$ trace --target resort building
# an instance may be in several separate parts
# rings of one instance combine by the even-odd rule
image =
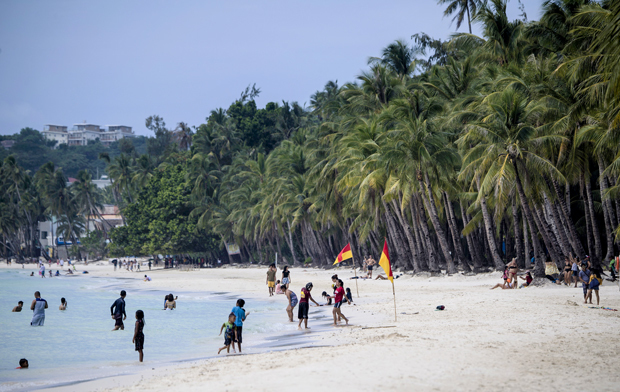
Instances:
[[[105,127],[100,127],[99,125],[86,123],[73,124],[72,130],[68,130],[66,126],[48,124],[44,126],[43,135],[46,139],[57,141],[56,147],[62,144],[66,144],[70,146],[82,146],[87,145],[89,141],[94,141],[98,139],[106,146],[125,137],[135,137],[131,127],[123,125],[109,125]]]

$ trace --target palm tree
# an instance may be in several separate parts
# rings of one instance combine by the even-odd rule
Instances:
[[[444,17],[451,16],[452,14],[456,14],[452,21],[456,21],[456,27],[458,30],[467,15],[467,18],[469,33],[472,34],[471,21],[475,16],[480,5],[480,0],[437,0],[438,4],[443,5],[447,4],[447,7],[444,12]]]
[[[416,55],[420,52],[415,48],[410,46],[402,40],[397,40],[383,49],[381,58],[371,57],[368,61],[369,64],[374,64],[379,63],[387,67],[402,79],[407,76],[409,76],[415,71],[416,65]]]

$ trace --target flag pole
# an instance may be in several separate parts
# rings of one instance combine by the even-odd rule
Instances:
[[[359,299],[359,294],[358,281],[356,271],[356,264],[354,260],[352,259],[353,260],[354,272],[356,279],[355,279],[357,295]]]
[[[397,314],[396,307],[395,292],[394,283],[392,279],[393,295],[394,303],[395,319],[395,323],[397,320]]]

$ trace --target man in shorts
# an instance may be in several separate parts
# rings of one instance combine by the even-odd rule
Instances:
[[[368,262],[367,269],[368,271],[367,278],[371,279],[372,277],[372,273],[374,266],[376,262],[375,261],[372,257],[369,257]]]
[[[591,275],[590,271],[587,269],[587,265],[586,264],[582,264],[581,269],[583,269],[579,273],[579,278],[582,283],[582,287],[584,296],[584,301],[586,301],[589,288],[590,275]]]
[[[114,320],[115,318],[115,328],[111,331],[115,331],[119,329],[124,330],[124,325],[122,321],[126,319],[125,304],[126,291],[122,290],[120,293],[120,297],[115,301],[111,307],[111,315]]]
[[[316,306],[320,306],[312,297],[310,293],[313,287],[313,283],[308,283],[301,291],[299,302],[298,315],[299,320],[298,329],[301,330],[301,325],[303,320],[305,327],[305,329],[309,329],[308,324],[309,301],[315,302]]]
[[[267,277],[266,281],[268,288],[269,292],[269,296],[273,296],[274,295],[275,287],[275,280],[277,271],[275,265],[276,264],[271,264],[267,272]]]

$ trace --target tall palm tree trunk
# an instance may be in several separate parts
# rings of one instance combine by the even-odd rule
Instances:
[[[592,260],[593,262],[593,266],[598,266],[601,260],[602,256],[602,247],[601,245],[598,224],[595,217],[591,186],[590,179],[584,176],[585,194],[592,230],[592,235],[594,240],[595,256]]]
[[[537,227],[535,223],[533,215],[528,203],[520,178],[516,162],[512,160],[515,171],[515,180],[522,208],[525,213],[526,218],[532,234],[532,240],[535,256],[535,267],[534,271],[536,276],[543,276],[545,267],[544,260],[544,256],[539,248],[539,243],[535,234],[534,228]]]
[[[471,272],[471,269],[465,257],[460,238],[461,237],[459,231],[452,204],[448,195],[446,192],[443,192],[446,215],[453,242],[453,244],[459,265],[462,271],[467,272]]]
[[[399,204],[394,200],[391,201],[392,205],[395,212],[401,225],[407,239],[411,253],[413,262],[411,263],[413,268],[413,272],[419,272],[420,269],[418,259],[419,257],[413,236],[411,228],[406,220],[403,216]]]
[[[440,273],[437,257],[436,250],[433,243],[431,238],[426,216],[425,211],[419,198],[417,192],[414,196],[416,207],[415,211],[416,211],[424,239],[424,243],[426,244],[426,248],[428,257],[428,263],[429,269],[431,273]]]
[[[421,191],[420,193],[426,208],[429,212],[429,215],[434,226],[437,240],[438,240],[447,264],[447,269],[449,274],[453,274],[457,272],[452,258],[450,252],[447,239],[444,231],[440,223],[437,210],[434,203],[431,190],[431,185],[427,174],[424,173],[425,182],[422,181],[421,175],[418,175],[418,179]]]
[[[604,260],[606,263],[614,257],[614,240],[613,231],[617,225],[614,225],[615,219],[615,215],[611,201],[607,195],[608,184],[607,179],[603,172],[605,168],[601,155],[599,154],[597,158],[599,169],[599,178],[601,199],[603,210],[607,243],[607,251]]]
[[[295,254],[295,250],[293,242],[292,233],[290,222],[290,221],[287,217],[288,238],[287,236],[289,243],[289,247],[291,251],[294,265],[298,265],[297,259]]]
[[[515,247],[517,263],[520,268],[525,268],[526,263],[523,251],[523,244],[521,236],[521,230],[519,226],[519,216],[517,208],[515,199],[513,197],[512,204],[513,227],[515,242]]]
[[[563,198],[558,182],[554,179],[551,180],[557,196],[557,200],[559,204],[561,212],[564,218],[565,226],[570,234],[568,237],[572,248],[575,253],[580,259],[584,259],[586,254],[580,239],[579,238],[572,220],[570,216],[570,211],[566,201],[567,197],[570,204],[570,190],[567,192],[565,192],[565,197]],[[566,198],[566,193],[568,195]]]
[[[556,214],[551,202],[550,201],[545,192],[543,192],[544,206],[543,206],[547,213],[553,234],[554,234],[557,240],[556,244],[557,243],[561,251],[564,258],[569,259],[571,251],[571,246],[569,242],[560,220]]]
[[[474,267],[474,272],[478,273],[482,271],[483,268],[481,256],[479,253],[475,243],[475,239],[473,233],[469,233],[471,234],[465,235],[466,239]],[[469,224],[469,220],[466,213],[463,205],[462,200],[459,200],[459,204],[461,212],[461,216],[463,223],[464,227]]]

